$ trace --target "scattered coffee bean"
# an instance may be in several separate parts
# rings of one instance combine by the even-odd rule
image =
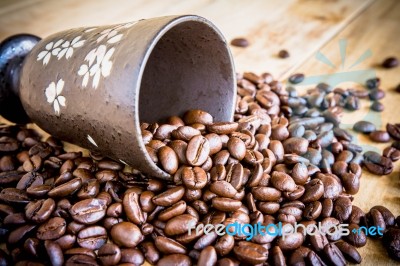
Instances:
[[[364,133],[368,134],[376,130],[376,126],[372,123],[367,121],[357,121],[353,126],[353,130],[358,131],[356,132]]]
[[[244,38],[236,38],[232,40],[231,43],[232,46],[240,47],[244,47],[242,48],[249,46],[249,44],[250,44],[248,40]]]
[[[395,57],[389,57],[385,59],[382,63],[382,67],[386,68],[390,69],[388,68],[393,68],[397,67],[399,63],[397,58]]]
[[[390,136],[387,131],[376,130],[378,131],[374,131],[369,134],[370,139],[375,142],[386,143],[390,141]]]
[[[304,79],[305,78],[304,74],[298,73],[296,74],[294,74],[290,76],[288,80],[289,80],[290,83],[295,84],[301,83]]]
[[[382,112],[384,110],[384,106],[381,102],[377,101],[374,101],[371,106],[371,110],[378,112]]]
[[[280,50],[278,54],[279,57],[285,59],[283,58],[287,58],[291,56],[290,55],[288,51],[286,50]]]

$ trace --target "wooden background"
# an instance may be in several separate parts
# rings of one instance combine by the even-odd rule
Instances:
[[[344,118],[344,125],[348,127],[359,119],[369,119],[383,129],[387,122],[400,122],[400,94],[393,90],[400,82],[400,68],[387,70],[379,67],[379,63],[388,56],[400,56],[400,0],[320,0],[255,0],[251,1],[233,0],[204,0],[196,1],[164,0],[160,1],[138,0],[56,0],[0,0],[0,40],[12,34],[25,32],[44,37],[58,31],[75,27],[95,25],[103,25],[159,16],[179,14],[194,14],[203,16],[215,23],[221,30],[228,40],[237,37],[246,37],[252,44],[246,48],[232,48],[237,71],[270,72],[276,77],[283,80],[291,73],[302,72],[309,76],[314,76],[375,68],[377,74],[382,80],[382,88],[387,92],[383,102],[386,107],[384,113],[370,113],[368,101],[362,101],[362,111],[346,114]],[[355,197],[354,203],[366,211],[374,205],[385,205],[396,215],[400,215],[400,193],[399,174],[400,164],[396,163],[394,172],[390,176],[376,177],[365,171],[362,178],[360,191]],[[386,253],[378,240],[369,240],[367,245],[359,250],[363,257],[363,265],[391,265],[397,263],[387,258]],[[366,136],[358,136],[357,142],[364,145],[365,149],[384,148],[389,144],[374,144],[369,142]],[[345,39],[347,43],[347,54],[345,62],[342,66],[338,41]],[[372,55],[353,68],[351,66],[368,48]],[[332,63],[331,67],[314,58],[317,52],[323,53]],[[287,49],[291,56],[287,59],[278,59],[277,54],[281,48]],[[360,85],[349,83],[342,83],[343,87]],[[68,149],[79,149],[74,146],[68,145]]]

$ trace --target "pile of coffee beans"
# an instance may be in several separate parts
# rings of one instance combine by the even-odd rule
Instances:
[[[171,177],[169,181],[153,178],[95,153],[86,158],[79,152],[64,152],[61,142],[51,137],[44,141],[34,131],[21,126],[0,125],[0,243],[0,265],[127,265],[142,265],[145,260],[152,264],[163,265],[320,265],[344,265],[348,262],[360,263],[362,259],[356,248],[366,245],[367,237],[361,227],[379,226],[383,232],[382,240],[391,257],[400,260],[400,219],[383,206],[375,206],[366,213],[352,203],[353,196],[359,191],[362,173],[361,164],[376,174],[389,174],[393,169],[392,161],[400,157],[399,124],[389,124],[386,131],[378,131],[374,125],[365,121],[356,123],[354,130],[368,134],[374,140],[387,140],[388,135],[396,141],[381,154],[368,151],[364,153],[360,146],[352,143],[353,135],[339,127],[343,109],[357,110],[360,91],[333,88],[323,82],[301,97],[293,87],[286,88],[269,74],[244,73],[238,76],[238,90],[234,122],[215,122],[210,114],[201,110],[190,110],[181,117],[175,116],[168,118],[166,123],[141,123],[143,141],[152,160]],[[295,223],[303,225],[337,226],[343,223],[349,224],[350,235],[343,237],[337,232],[305,234],[304,230],[285,236],[260,233],[249,239],[241,233],[220,235],[215,231],[196,231],[193,227],[201,225],[286,225]],[[292,81],[303,79],[305,75],[299,74]]]

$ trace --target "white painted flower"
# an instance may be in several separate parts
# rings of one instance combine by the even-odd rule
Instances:
[[[65,97],[61,95],[64,86],[64,82],[62,79],[58,80],[57,85],[55,82],[51,82],[47,88],[46,87],[45,93],[47,100],[47,102],[53,105],[56,114],[59,115],[60,113],[60,105],[65,107],[66,105],[66,101]]]
[[[121,30],[126,29],[132,26],[137,23],[137,21],[135,22],[131,22],[123,24],[120,24],[112,28],[106,29],[101,32],[99,37],[97,40],[97,44],[105,39],[107,39],[107,43],[113,44],[119,42],[123,36],[122,32],[121,34],[120,31]]]
[[[107,51],[107,47],[105,45],[101,45],[97,48],[91,50],[85,58],[86,64],[81,65],[77,75],[83,76],[82,85],[83,87],[87,87],[90,78],[93,77],[92,83],[92,87],[96,89],[99,84],[101,76],[106,77],[110,75],[112,66],[113,64],[110,58],[113,54],[116,48],[112,48]]]
[[[61,39],[56,42],[52,42],[48,43],[45,47],[46,50],[40,52],[37,57],[37,61],[39,61],[43,59],[43,65],[47,65],[50,60],[52,54],[55,48],[56,50],[64,41],[65,40]]]
[[[87,138],[91,144],[92,143],[94,146],[98,147],[98,146],[94,139],[89,135],[87,135]]]
[[[68,59],[73,55],[74,48],[76,48],[80,47],[84,44],[85,40],[79,40],[83,37],[81,36],[77,36],[79,37],[75,37],[71,42],[69,41],[65,41],[61,46],[54,49],[53,50],[52,54],[55,55],[57,55],[58,60],[60,60],[65,54],[65,58]]]

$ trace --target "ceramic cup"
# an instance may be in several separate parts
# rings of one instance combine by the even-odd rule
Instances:
[[[169,175],[158,167],[151,159],[146,150],[142,138],[140,122],[157,122],[173,115],[181,115],[189,109],[203,109],[213,115],[216,121],[231,121],[233,117],[236,92],[235,71],[229,48],[223,36],[213,24],[202,17],[191,15],[183,16],[168,16],[108,26],[77,28],[57,33],[38,42],[27,54],[20,69],[13,71],[19,76],[16,92],[28,117],[46,131],[55,137],[95,151],[156,177],[170,179]]]

